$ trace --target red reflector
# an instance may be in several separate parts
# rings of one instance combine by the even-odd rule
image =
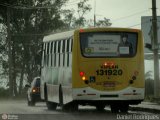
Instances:
[[[79,30],[80,32],[84,32],[84,30],[82,29]]]
[[[95,94],[86,94],[89,95],[97,95]]]
[[[84,72],[80,72],[80,75],[81,77],[84,76]]]

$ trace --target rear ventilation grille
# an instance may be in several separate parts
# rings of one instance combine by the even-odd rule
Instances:
[[[100,95],[100,97],[118,97],[118,95]]]

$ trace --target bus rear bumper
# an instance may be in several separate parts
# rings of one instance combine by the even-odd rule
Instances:
[[[73,89],[73,100],[82,100],[101,101],[129,101],[132,103],[138,103],[144,99],[144,88],[138,88],[132,87],[128,87],[122,90],[118,91],[99,91],[89,87],[85,87],[87,88],[79,88]]]

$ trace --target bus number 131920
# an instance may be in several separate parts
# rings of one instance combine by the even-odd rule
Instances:
[[[96,70],[97,75],[122,75],[123,73],[122,69],[118,69],[117,71],[117,69],[113,70],[107,70],[109,69],[103,70],[104,69],[100,69]]]

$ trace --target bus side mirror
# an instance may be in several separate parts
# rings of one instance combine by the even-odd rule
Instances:
[[[25,87],[27,88],[32,87],[28,84],[26,84]]]
[[[152,51],[152,45],[150,43],[146,43],[145,46],[145,48],[147,48]]]

